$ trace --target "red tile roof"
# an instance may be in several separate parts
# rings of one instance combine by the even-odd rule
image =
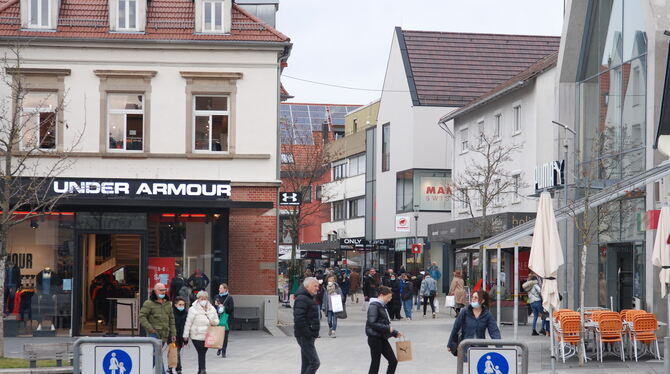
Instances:
[[[193,0],[148,0],[146,29],[144,33],[109,32],[108,0],[62,0],[56,32],[21,30],[20,23],[19,0],[0,1],[0,37],[61,38],[86,39],[191,40],[234,41],[289,42],[289,38],[233,3],[232,16],[232,28],[230,34],[207,34],[195,33],[194,4]]]
[[[437,106],[463,106],[519,73],[525,70],[540,59],[558,50],[561,37],[542,36],[460,33],[420,31],[409,31],[396,28],[405,63],[414,105]]]

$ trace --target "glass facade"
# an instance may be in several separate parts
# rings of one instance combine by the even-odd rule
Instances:
[[[600,0],[591,2],[579,68],[577,85],[579,101],[577,121],[578,132],[577,141],[578,152],[576,161],[577,183],[586,188],[599,189],[613,184],[624,178],[639,174],[645,170],[646,124],[647,42],[640,0]],[[597,208],[596,216],[597,222],[590,250],[589,258],[595,261],[597,248],[597,269],[587,269],[587,283],[598,283],[597,295],[592,295],[599,305],[617,309],[634,307],[636,302],[644,300],[644,257],[643,253],[644,233],[637,223],[639,215],[645,211],[644,195],[643,191]],[[577,193],[577,197],[585,190],[581,189]]]

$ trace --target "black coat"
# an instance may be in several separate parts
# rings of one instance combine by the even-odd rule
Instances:
[[[401,299],[404,301],[406,300],[413,299],[412,298],[414,294],[414,286],[412,282],[410,281],[401,281],[404,282],[403,289],[403,291],[401,295]]]
[[[387,339],[392,336],[396,337],[398,332],[394,329],[391,333],[389,316],[384,305],[377,301],[378,302],[371,302],[369,305],[365,330],[367,336]]]
[[[234,310],[234,301],[233,297],[229,294],[224,296],[220,296],[218,293],[215,297],[215,305],[217,308],[217,313],[218,311],[218,306],[222,305],[224,308],[224,312],[228,314],[230,319],[232,319],[233,314]]]
[[[378,281],[377,277],[373,277],[373,276],[368,275],[364,277],[363,282],[363,292],[365,297],[374,298],[378,297]]]
[[[319,316],[320,312],[313,296],[309,294],[304,287],[300,287],[295,296],[295,302],[293,307],[294,319],[294,337],[301,337],[318,338],[320,326]]]
[[[183,333],[186,320],[188,314],[188,310],[180,311],[173,307],[173,312],[175,320],[176,334],[177,344],[179,347],[183,346]]]

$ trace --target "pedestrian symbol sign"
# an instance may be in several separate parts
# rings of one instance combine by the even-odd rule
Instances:
[[[473,347],[468,350],[469,374],[517,374],[517,350],[513,348],[498,348]]]
[[[133,364],[132,360],[128,353],[123,350],[119,349],[114,349],[116,350],[109,351],[104,357],[102,361],[102,371],[106,374],[132,374]]]

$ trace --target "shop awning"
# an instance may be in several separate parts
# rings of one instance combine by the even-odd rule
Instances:
[[[640,174],[623,179],[616,183],[609,186],[594,194],[590,198],[589,208],[593,208],[617,199],[636,189],[642,188],[663,178],[670,175],[670,160],[667,160],[659,165]],[[521,225],[491,237],[478,243],[469,246],[469,248],[496,248],[504,243],[514,242],[533,233],[535,223],[534,219]],[[585,209],[583,199],[580,199],[570,206],[560,208],[555,211],[556,218],[556,222],[561,222],[571,217],[571,215],[582,213]]]
[[[507,248],[522,247],[526,247],[530,248],[532,243],[532,236],[528,235],[522,237],[517,240],[499,241],[501,242],[496,243],[494,247],[484,247],[488,249],[501,247],[499,248]],[[469,250],[473,250],[481,248],[477,244],[473,244],[464,248],[464,249]]]
[[[264,209],[270,209],[274,207],[274,203],[270,201],[266,202],[260,201],[209,200],[170,200],[148,199],[124,199],[96,198],[64,197],[58,201],[58,205],[59,209],[70,209],[94,208],[98,207],[102,209],[119,208],[128,209],[149,208],[165,209],[210,210],[233,208]]]
[[[304,243],[300,245],[300,250],[311,251],[323,251],[336,250],[340,249],[339,241],[335,240],[333,241],[325,241],[310,243]]]

